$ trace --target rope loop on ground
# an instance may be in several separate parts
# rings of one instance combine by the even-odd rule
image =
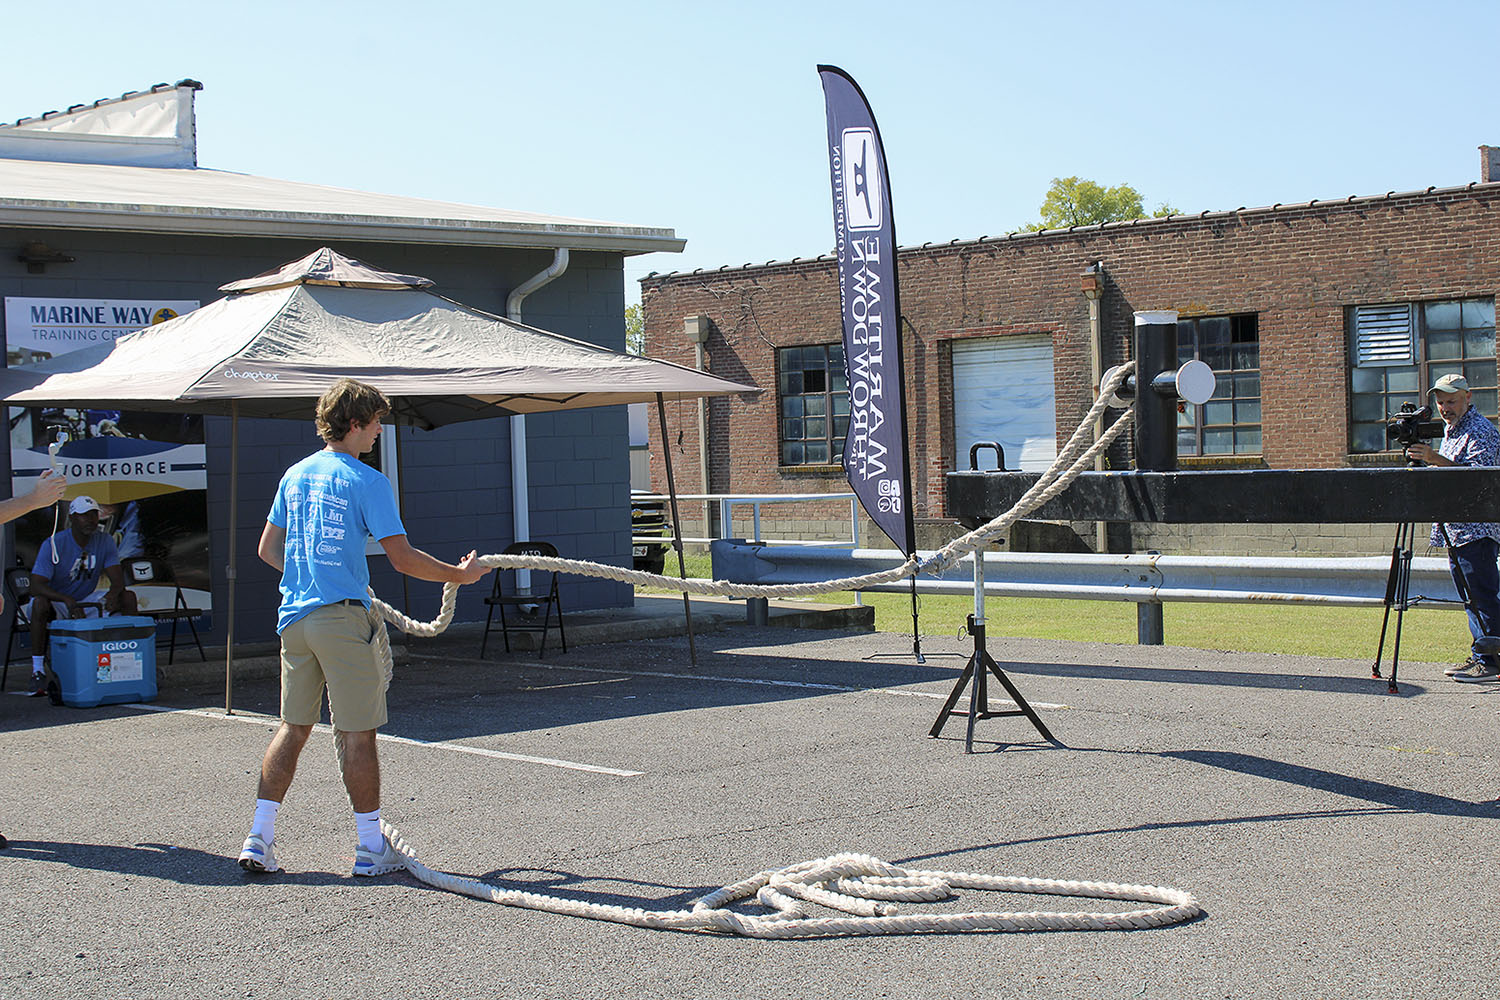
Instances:
[[[438,889],[504,905],[662,930],[709,932],[773,939],[937,933],[1006,932],[1049,930],[1135,930],[1167,926],[1197,918],[1203,912],[1193,895],[1180,890],[1154,886],[905,869],[866,855],[843,853],[757,874],[707,894],[685,910],[655,910],[589,902],[497,887],[481,880],[437,871],[419,861],[413,849],[393,826],[382,822],[383,832],[404,858],[406,870],[420,881]],[[952,898],[960,889],[1039,894],[1150,903],[1155,906],[1119,911],[989,911],[904,914],[894,903],[935,902]],[[763,912],[746,912],[756,904]]]

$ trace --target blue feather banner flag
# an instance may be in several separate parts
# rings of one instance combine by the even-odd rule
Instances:
[[[845,358],[850,406],[849,422],[842,462],[853,490],[876,525],[907,555],[915,551],[897,279],[895,236],[887,168],[877,125],[862,91],[849,75],[833,66],[818,66],[825,98]]]

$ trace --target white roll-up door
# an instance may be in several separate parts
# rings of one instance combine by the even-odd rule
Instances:
[[[1004,448],[1006,468],[1045,472],[1056,456],[1056,430],[1053,355],[1050,337],[1043,335],[970,339],[954,342],[952,352],[955,460],[959,469],[968,469],[970,447],[977,442],[997,442]],[[993,468],[993,454],[985,450],[979,457],[980,468]]]

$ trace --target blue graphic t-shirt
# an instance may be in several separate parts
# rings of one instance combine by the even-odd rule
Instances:
[[[283,477],[267,520],[286,531],[284,570],[280,588],[283,597],[277,625],[277,634],[314,608],[351,598],[368,605],[369,574],[365,556],[366,539],[372,537],[378,540],[406,533],[399,517],[391,485],[385,476],[351,455],[324,449],[292,466]]]
[[[98,530],[88,537],[82,547],[75,540],[71,528],[66,528],[43,542],[32,570],[34,574],[45,579],[53,590],[81,601],[96,592],[103,570],[121,564],[116,544],[109,534]],[[53,562],[54,542],[56,546],[57,563]]]

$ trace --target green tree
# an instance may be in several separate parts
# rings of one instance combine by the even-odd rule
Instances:
[[[625,308],[625,318],[626,336],[625,349],[627,353],[638,355],[645,355],[645,337],[643,316],[640,304],[633,304]]]
[[[1041,221],[1028,224],[1024,229],[1031,231],[1100,224],[1148,217],[1140,194],[1132,187],[1124,184],[1106,188],[1095,182],[1074,177],[1054,178],[1040,209]],[[1163,202],[1152,214],[1154,218],[1177,214],[1177,210]]]

